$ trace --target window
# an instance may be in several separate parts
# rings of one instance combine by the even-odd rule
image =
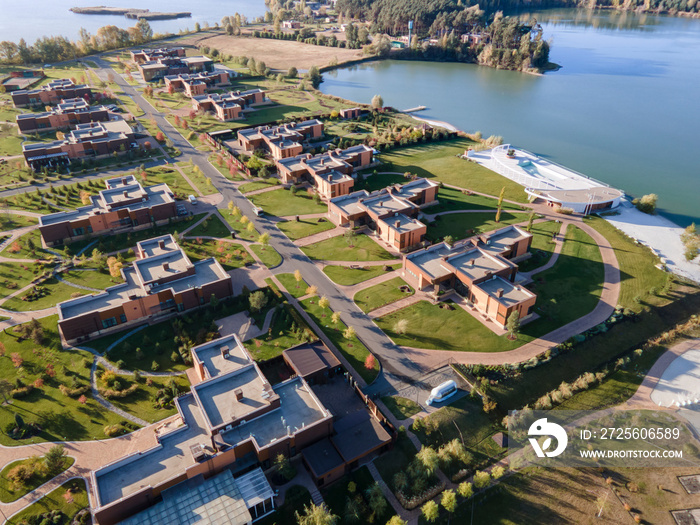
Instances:
[[[74,228],[73,231],[73,235],[83,235],[84,233],[84,228],[80,227],[81,228]]]
[[[92,226],[88,226],[87,228],[87,232],[91,234],[92,232],[93,234],[93,230]]]
[[[121,314],[120,317],[120,323],[126,323],[127,321],[126,315],[125,314]]]
[[[102,321],[103,327],[103,328],[107,328],[115,326],[117,323],[115,318],[113,317],[111,318],[105,319]]]
[[[177,303],[177,311],[180,312],[184,311],[184,303]]]

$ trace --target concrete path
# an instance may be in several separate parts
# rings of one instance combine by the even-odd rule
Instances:
[[[57,314],[57,307],[51,307],[42,310],[22,312],[18,312],[7,310],[0,308],[0,316],[8,317],[11,319],[0,321],[0,330],[4,330],[12,326],[25,323],[30,321],[33,319],[38,319]]]
[[[75,288],[93,292],[101,292],[104,290],[89,287],[68,281],[64,279],[58,274],[57,273],[54,277],[59,281],[66,284],[67,285]]]
[[[372,319],[376,319],[390,314],[397,311],[405,308],[422,300],[427,300],[423,293],[417,293],[408,297],[407,297],[373,310],[367,314]]]
[[[338,288],[344,292],[348,297],[352,298],[360,291],[397,277],[401,277],[399,272],[392,270],[380,275],[354,285],[347,286],[337,284]]]
[[[347,231],[347,228],[342,227],[338,226],[330,230],[328,230],[305,237],[294,241],[294,244],[300,247],[307,246],[319,242],[330,239],[334,237],[341,236]]]
[[[518,275],[523,277],[527,281],[531,280],[533,275],[547,270],[554,266],[558,259],[564,244],[565,239],[568,226],[571,222],[563,221],[560,230],[555,237],[552,238],[555,243],[555,247],[548,261],[544,265],[529,272],[519,272]]]
[[[199,197],[203,197],[204,195],[197,186],[180,167],[178,164],[174,163],[173,166],[180,174],[192,188],[194,193]]]
[[[238,336],[241,341],[245,341],[262,336],[267,333],[270,327],[276,308],[272,308],[266,315],[262,326],[255,325],[252,318],[248,314],[244,312],[239,313],[217,320],[217,327],[222,337],[234,334]]]
[[[276,190],[283,188],[283,186],[281,185],[271,185],[271,186],[243,193],[247,197]],[[251,181],[247,181],[245,182],[249,182]]]

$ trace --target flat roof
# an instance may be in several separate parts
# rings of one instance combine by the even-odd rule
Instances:
[[[303,457],[312,469],[317,477],[322,477],[327,473],[339,467],[343,466],[345,462],[329,438],[325,438],[310,446],[305,448],[302,452]]]
[[[371,195],[365,190],[360,190],[349,194],[334,198],[330,202],[332,203],[347,215],[355,215],[366,210],[361,200]]]
[[[477,280],[485,277],[490,273],[494,273],[510,266],[506,261],[499,257],[496,257],[476,247],[472,249],[446,258],[445,263],[466,275],[472,280]]]
[[[350,462],[391,440],[391,437],[378,421],[365,409],[352,413],[342,418],[333,425],[336,433],[331,439],[345,461]]]
[[[314,175],[326,181],[331,184],[335,184],[343,182],[347,182],[353,180],[353,178],[346,174],[339,172],[335,170],[332,170],[327,172],[319,174]]]
[[[379,216],[394,213],[398,213],[408,209],[412,209],[416,208],[416,205],[402,197],[387,192],[364,199],[362,203],[368,211],[370,211]]]
[[[489,251],[503,252],[510,248],[514,244],[519,241],[532,237],[532,234],[516,226],[512,225],[486,234],[480,236],[480,240],[484,243],[483,248]]]
[[[239,369],[198,384],[191,388],[204,412],[211,429],[245,418],[249,414],[270,405],[271,386],[255,364],[251,363]],[[236,400],[236,390],[242,391],[242,400]]]
[[[220,474],[205,480],[201,475],[182,482],[162,492],[162,501],[119,523],[123,525],[247,525],[252,518],[245,500],[241,492],[241,482],[234,479],[230,470],[225,470]],[[255,475],[259,469],[250,473]]]
[[[294,172],[298,171],[307,170],[307,167],[305,161],[309,157],[308,153],[295,156],[277,160],[277,164],[281,165],[289,170]]]
[[[171,234],[165,235],[137,242],[137,247],[139,251],[143,252],[145,258],[173,251],[180,249]],[[160,247],[161,240],[163,243],[163,248]]]
[[[399,186],[399,194],[403,196],[414,196],[419,193],[429,188],[435,187],[439,186],[439,184],[425,178],[420,178]]]
[[[236,335],[234,334],[191,348],[197,360],[205,367],[208,378],[213,378],[239,369],[252,363],[250,356]],[[222,354],[222,349],[227,349],[228,355],[225,359]]]
[[[434,278],[439,278],[452,273],[443,264],[443,258],[453,253],[453,249],[443,242],[425,249],[408,254],[406,258],[419,267],[424,272]]]
[[[324,370],[328,370],[340,366],[340,362],[326,346],[320,340],[312,343],[306,343],[284,350],[283,353],[285,357],[302,377],[306,377],[310,375]]]
[[[570,203],[583,203],[598,204],[614,200],[621,197],[624,193],[619,190],[612,188],[600,186],[584,189],[542,190],[540,194],[562,203],[572,202]]]
[[[157,255],[137,260],[133,263],[141,283],[146,284],[166,278],[172,277],[178,274],[183,274],[194,266],[181,248],[173,251],[165,251]]]
[[[414,218],[409,217],[403,214],[396,214],[390,217],[385,217],[380,220],[386,224],[390,228],[399,233],[404,233],[417,230],[426,227],[423,223]]]
[[[218,439],[224,443],[233,446],[250,438],[254,438],[259,448],[267,446],[284,437],[295,433],[305,427],[326,419],[331,419],[332,415],[323,406],[316,396],[301,378],[297,377],[274,386],[273,390],[280,398],[280,408],[276,409],[250,421],[218,434]]]
[[[475,285],[500,303],[508,307],[518,304],[536,295],[520,285],[515,285],[509,281],[495,275],[493,278],[482,282]],[[498,297],[498,290],[502,290],[502,296]]]

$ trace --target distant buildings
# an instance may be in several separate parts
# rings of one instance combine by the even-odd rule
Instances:
[[[55,105],[64,100],[79,98],[83,98],[87,100],[92,99],[92,91],[90,87],[86,85],[75,85],[71,79],[61,79],[52,81],[47,84],[36,89],[28,90],[16,90],[11,93],[12,99],[14,106],[18,108],[36,106]]]
[[[222,299],[234,295],[231,278],[215,258],[207,259],[192,263],[170,234],[137,243],[137,259],[131,267],[121,270],[126,283],[110,287],[102,292],[66,301],[57,306],[59,317],[58,326],[61,337],[68,344],[75,344],[94,336],[121,330],[170,313],[187,311],[209,303],[212,296]]]
[[[186,50],[182,47],[175,47],[173,48],[165,48],[151,49],[133,50],[130,52],[131,56],[131,60],[139,64],[164,58],[181,58],[186,56]]]
[[[465,298],[483,315],[504,329],[510,315],[516,310],[521,320],[529,316],[536,301],[536,295],[515,282],[518,268],[514,261],[521,259],[527,254],[532,241],[532,234],[515,226],[509,226],[499,230],[460,241],[450,245],[444,242],[405,255],[403,262],[404,279],[410,284],[420,290],[430,287],[440,287],[454,290]]]
[[[40,113],[25,113],[17,115],[16,122],[20,133],[26,134],[66,129],[82,124],[94,122],[104,122],[110,120],[109,110],[104,106],[91,106],[82,98],[75,98],[61,101],[55,108],[49,111]]]
[[[329,199],[348,194],[354,185],[353,172],[370,166],[373,161],[373,149],[362,144],[341,150],[336,149],[313,156],[309,154],[305,154],[277,160],[276,164],[279,176],[283,183],[298,184],[309,180],[324,198]]]
[[[166,76],[184,74],[193,74],[203,72],[211,72],[215,69],[213,60],[203,56],[186,57],[179,55],[172,55],[160,57],[142,62],[137,62],[137,67],[144,80],[148,82],[162,79]]]
[[[133,176],[129,176],[107,180],[107,188],[91,198],[91,204],[72,211],[64,211],[41,216],[39,220],[39,227],[42,237],[42,242],[48,247],[82,239],[90,235],[99,235],[141,229],[167,223],[169,219],[177,216],[176,203],[167,184],[161,184],[143,188]]]
[[[312,139],[317,139],[323,137],[324,129],[323,123],[316,119],[300,122],[296,122],[274,126],[261,126],[239,130],[237,133],[238,143],[245,151],[252,152],[259,148],[269,151],[273,158],[277,160],[295,156],[301,154],[304,149],[302,142]]]
[[[220,94],[204,94],[191,97],[194,111],[211,111],[218,120],[227,121],[241,118],[241,114],[244,109],[251,106],[263,103],[265,100],[265,92],[260,89],[253,89],[245,91],[236,91]]]
[[[284,20],[282,23],[282,28],[285,29],[300,29],[303,27],[302,26],[301,22],[294,20]]]
[[[228,72],[221,70],[215,70],[211,72],[205,72],[193,74],[187,74],[169,75],[164,77],[166,89],[170,89],[171,85],[175,91],[183,91],[189,98],[206,93],[208,89],[222,86],[228,84],[230,79]]]
[[[363,111],[362,107],[356,107],[352,108],[339,109],[339,116],[343,119],[352,119],[357,118],[362,115]]]
[[[76,125],[73,131],[66,133],[63,140],[41,143],[23,143],[22,148],[23,155],[28,166],[36,172],[45,166],[51,169],[69,164],[71,160],[85,158],[100,158],[116,153],[125,153],[137,146],[134,132],[127,122],[120,120],[115,121],[82,123]]]
[[[330,199],[328,206],[328,214],[330,221],[339,226],[357,227],[365,225],[376,231],[379,237],[398,251],[406,251],[420,245],[424,238],[428,227],[415,218],[422,207],[436,201],[438,188],[438,184],[422,177],[403,185],[396,185],[370,193],[364,190]]]

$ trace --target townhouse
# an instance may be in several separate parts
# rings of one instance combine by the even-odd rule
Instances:
[[[90,106],[86,100],[82,98],[63,100],[54,108],[49,111],[38,113],[25,113],[17,115],[16,122],[20,134],[28,134],[36,132],[45,132],[66,129],[82,124],[94,122],[104,122],[110,120],[109,110],[104,106]]]
[[[252,152],[258,149],[264,149],[270,152],[273,158],[277,160],[292,157],[303,153],[304,149],[303,142],[314,139],[323,138],[324,126],[322,122],[316,119],[299,122],[295,122],[274,126],[261,126],[239,130],[237,134],[238,143],[245,151]]]
[[[265,100],[265,91],[258,89],[253,89],[245,91],[233,91],[221,94],[216,93],[199,95],[192,97],[192,103],[194,111],[207,111],[212,112],[217,119],[223,121],[227,121],[241,118],[243,110],[251,106],[263,103]]]
[[[89,101],[93,97],[91,88],[86,85],[76,85],[71,79],[58,79],[52,81],[47,84],[36,89],[28,90],[18,90],[12,91],[11,95],[14,106],[18,108],[37,106],[55,105],[64,100],[68,100],[78,98],[82,98]]]
[[[171,85],[173,90],[178,91],[182,91],[190,98],[196,96],[205,94],[209,89],[218,87],[229,84],[230,79],[227,71],[219,70],[210,71],[191,74],[168,75],[164,77],[165,87],[169,90]]]

